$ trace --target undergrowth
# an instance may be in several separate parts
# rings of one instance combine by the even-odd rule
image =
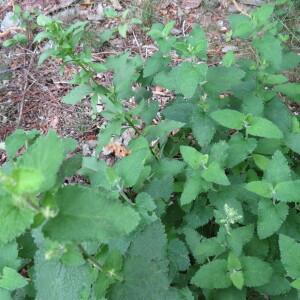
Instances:
[[[296,68],[300,61],[300,57],[286,47],[282,24],[275,15],[285,1],[277,1],[278,6],[267,4],[253,11],[249,17],[238,14],[229,17],[233,38],[248,40],[255,54],[253,59],[238,59],[233,52],[228,52],[219,65],[207,66],[207,43],[204,32],[199,25],[195,25],[187,37],[176,38],[170,34],[174,24],[154,24],[148,34],[160,49],[147,60],[126,53],[110,57],[103,63],[93,62],[91,48],[84,45],[87,22],[79,22],[66,28],[60,22],[42,15],[37,18],[37,24],[44,30],[35,37],[36,44],[48,39],[51,46],[41,54],[39,64],[50,58],[60,58],[63,66],[71,63],[80,69],[71,82],[75,87],[62,101],[74,105],[89,96],[96,116],[98,103],[105,106],[100,115],[107,120],[107,126],[99,133],[97,153],[130,126],[136,134],[129,144],[127,152],[111,167],[97,157],[84,157],[75,153],[76,141],[70,138],[60,138],[53,130],[43,137],[39,132],[18,130],[6,139],[5,144],[8,160],[0,169],[0,299],[76,300],[99,299],[141,300],[242,299],[298,299],[300,284],[300,236],[299,232],[300,174],[299,164],[300,144],[299,116],[291,114],[288,105],[300,101],[300,85],[289,81],[286,71]],[[152,93],[153,86],[161,86],[173,92],[175,99],[162,109]],[[113,85],[101,86],[94,75],[104,72],[114,72]],[[65,184],[65,179],[75,175],[83,176],[82,184]],[[173,50],[182,60],[174,66],[169,56]],[[126,105],[128,99],[134,99],[136,104],[133,108]],[[158,114],[161,120],[157,125],[152,122]]]

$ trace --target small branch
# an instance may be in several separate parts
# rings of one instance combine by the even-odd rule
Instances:
[[[24,84],[22,96],[19,110],[19,114],[17,124],[17,129],[20,125],[21,121],[23,112],[25,97],[28,90],[28,73],[27,73],[24,80],[25,80],[25,84]],[[31,57],[28,68],[28,72],[30,72],[30,70],[33,64],[36,52],[36,48],[34,51],[34,52]]]
[[[237,10],[242,14],[248,17],[250,17],[250,15],[235,1],[237,0],[231,0],[231,1],[234,5]]]

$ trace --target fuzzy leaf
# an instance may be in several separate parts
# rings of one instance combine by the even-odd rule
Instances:
[[[63,102],[67,104],[71,104],[74,105],[78,103],[84,98],[93,92],[92,88],[88,85],[79,85],[70,91],[67,95],[62,98]]]
[[[273,204],[271,200],[260,200],[258,208],[257,232],[260,239],[264,239],[270,236],[279,230],[282,224],[285,220],[288,214],[289,208],[287,204],[283,203]]]
[[[291,171],[288,165],[288,163],[286,159],[283,154],[279,151],[276,151],[272,158],[272,159],[268,165],[268,167],[265,172],[264,175],[265,180],[271,183],[275,184],[279,183],[283,181],[289,181],[291,178]]]
[[[246,256],[245,257],[241,257],[242,268],[244,276],[245,282],[245,286],[250,287],[256,287],[261,286],[269,282],[270,279],[272,275],[273,271],[269,263],[263,261],[256,257]]]
[[[297,241],[285,235],[281,234],[280,236],[279,234],[279,244],[281,259],[281,261],[288,275],[289,276],[295,279],[300,277],[300,244],[296,242]]]
[[[283,135],[281,131],[275,124],[268,120],[264,118],[256,117],[254,117],[250,125],[247,129],[248,134],[255,136],[274,139],[279,139],[283,138]]]
[[[72,240],[76,241],[91,240],[106,241],[110,239],[120,237],[130,233],[138,225],[140,218],[138,214],[131,208],[117,201],[109,196],[106,192],[93,190],[93,189],[75,185],[66,187],[61,189],[56,196],[57,201],[59,208],[59,214],[45,225],[44,230],[47,235],[56,240]]]
[[[208,159],[208,155],[205,155],[198,151],[194,148],[189,146],[180,146],[180,151],[182,156],[184,160],[190,167],[194,169],[198,169],[201,165],[205,165],[207,163]]]
[[[191,283],[199,287],[207,289],[214,289],[227,288],[231,286],[231,281],[227,272],[227,261],[223,259],[217,259],[207,264],[200,267],[200,268],[192,278]]]
[[[300,200],[300,180],[295,180],[297,181],[290,181],[282,182],[276,185],[275,189],[276,193],[276,199],[286,202],[299,202]]]
[[[235,110],[227,109],[222,109],[224,110],[219,110],[214,112],[210,115],[216,122],[225,127],[232,129],[240,130],[243,128],[246,117],[245,115]]]
[[[11,291],[21,288],[27,285],[27,280],[22,276],[15,270],[11,268],[7,267],[4,267],[2,274],[2,275],[0,278],[0,288],[2,288]]]
[[[221,185],[230,185],[230,183],[226,175],[224,170],[222,169],[218,163],[214,162],[212,162],[208,167],[207,169],[203,171],[202,175],[203,177],[206,181],[215,183]]]

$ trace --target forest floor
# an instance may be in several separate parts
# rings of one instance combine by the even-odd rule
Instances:
[[[35,128],[45,133],[50,129],[56,130],[60,135],[74,137],[83,145],[88,142],[94,141],[101,125],[102,119],[93,120],[91,116],[92,112],[88,101],[84,101],[78,105],[73,106],[62,103],[61,99],[71,87],[69,81],[77,70],[72,65],[68,66],[62,76],[60,72],[60,60],[49,59],[41,66],[37,65],[38,58],[43,49],[41,45],[32,44],[33,36],[37,33],[35,28],[29,34],[31,41],[25,46],[19,46],[12,48],[1,47],[4,38],[0,38],[0,142],[16,129],[20,128],[28,130]],[[36,0],[4,1],[0,0],[0,22],[12,10],[14,5],[20,5],[23,11],[37,10],[42,13],[52,13],[55,17],[56,12],[64,11],[65,15],[77,5],[79,9],[79,13],[88,17],[90,13],[95,13],[109,7],[113,8],[121,15],[122,11],[129,10],[129,17],[143,18],[145,23],[177,21],[172,33],[179,36],[187,34],[195,23],[199,24],[205,29],[209,43],[209,64],[218,64],[225,52],[231,50],[235,51],[237,56],[252,56],[251,47],[239,41],[227,40],[229,29],[227,19],[229,14],[235,13],[239,10],[248,11],[267,1],[257,0],[241,0],[238,7],[229,0],[185,0],[165,1],[133,0],[112,1],[106,0],[84,0],[80,1],[68,0]],[[152,41],[139,26],[133,26],[129,31],[126,39],[117,36],[94,51],[93,56],[96,61],[102,62],[109,56],[127,51],[138,54],[145,58],[154,53],[156,48]],[[99,32],[117,25],[123,21],[119,18],[101,18],[90,23],[92,30]],[[168,91],[158,89],[157,93],[162,102],[169,97]],[[299,40],[291,42],[291,46],[299,53]],[[109,83],[111,79],[110,75],[100,79]],[[77,16],[70,16],[65,22],[72,22]],[[147,1],[151,7],[141,6],[142,1]]]

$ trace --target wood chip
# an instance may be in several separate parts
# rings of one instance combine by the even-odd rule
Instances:
[[[182,0],[182,7],[185,9],[193,9],[198,8],[201,4],[202,0]]]

